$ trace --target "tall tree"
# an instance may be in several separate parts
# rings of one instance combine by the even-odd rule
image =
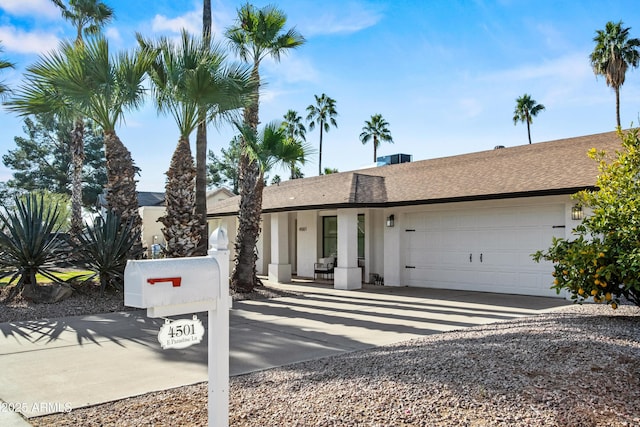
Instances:
[[[208,247],[208,227],[206,219],[206,212],[207,208],[206,197],[207,173],[207,126],[206,111],[202,109],[198,122],[196,138],[196,167],[195,194],[196,212],[200,227],[200,244],[196,250],[195,255],[206,255]],[[212,23],[211,0],[203,0],[203,26],[202,35],[203,43],[207,45],[211,44]]]
[[[165,225],[164,233],[167,243],[167,251],[170,256],[177,257],[194,255],[199,246],[207,247],[206,242],[202,243],[201,220],[197,211],[194,191],[195,187],[196,172],[190,148],[189,137],[202,121],[212,114],[220,115],[240,108],[245,105],[246,99],[253,91],[249,68],[243,65],[226,65],[226,56],[219,45],[212,45],[210,40],[196,39],[183,30],[180,43],[176,43],[164,37],[156,44],[137,36],[143,51],[158,52],[156,59],[149,70],[158,111],[171,114],[176,122],[180,133],[178,145],[174,154],[169,172],[165,195],[167,214],[159,220]]]
[[[46,105],[54,110],[58,109],[69,109],[94,121],[103,130],[107,171],[107,201],[110,208],[125,221],[132,219],[132,235],[140,234],[141,220],[139,215],[135,175],[137,171],[129,151],[122,142],[115,131],[116,124],[122,119],[125,111],[136,108],[141,104],[145,90],[143,86],[143,79],[152,59],[150,54],[121,52],[116,56],[110,54],[108,42],[101,36],[81,45],[74,45],[64,41],[58,50],[41,58],[36,64],[27,68],[26,81],[20,88],[19,98],[11,107],[18,110],[27,106]],[[131,254],[140,253],[141,241],[132,249]]]
[[[100,34],[101,28],[109,23],[114,17],[113,10],[100,0],[69,0],[68,6],[61,0],[51,0],[54,4],[60,8],[63,17],[73,25],[76,31],[75,44],[80,45],[84,44],[83,34],[90,35]],[[77,236],[82,228],[82,215],[81,211],[82,199],[82,171],[85,158],[84,135],[84,118],[80,115],[76,115],[71,130],[71,143],[70,147],[73,167],[72,171],[71,210],[71,236]],[[68,112],[61,111],[55,113],[64,114]]]
[[[252,63],[252,77],[257,84],[252,102],[244,110],[244,123],[256,134],[259,121],[259,96],[260,78],[259,67],[262,60],[268,55],[278,62],[282,54],[303,44],[305,39],[293,28],[283,32],[287,17],[279,8],[268,6],[259,9],[248,3],[240,7],[235,25],[225,31],[232,49],[238,53],[241,59]],[[259,234],[262,209],[262,190],[263,182],[259,181],[260,171],[256,162],[250,161],[247,144],[243,137],[240,170],[240,187],[241,199],[237,239],[235,246],[236,252],[235,267],[232,274],[231,286],[239,292],[251,292],[258,283],[256,268],[257,255],[256,246]]]
[[[360,135],[360,140],[364,144],[373,139],[373,162],[377,162],[377,149],[381,141],[392,143],[393,142],[389,128],[389,123],[383,118],[381,114],[373,114],[370,120],[365,121],[365,124]]]
[[[14,64],[4,59],[0,58],[0,70],[3,70],[9,68],[13,68]],[[1,81],[0,84],[0,99],[4,97],[9,91],[9,87],[3,83]],[[0,45],[0,53],[4,52],[3,51],[2,47]]]
[[[260,191],[262,191],[265,181],[265,174],[278,165],[287,166],[292,162],[304,164],[307,153],[302,145],[295,142],[289,139],[284,128],[281,123],[275,122],[269,122],[260,132],[256,133],[246,125],[237,125],[242,137],[246,140],[247,146],[247,152],[252,163],[256,163],[260,173],[259,180],[261,187]]]
[[[110,23],[114,16],[113,9],[103,2],[99,0],[69,0],[67,7],[62,0],[51,0],[54,4],[60,8],[63,17],[74,25],[76,32],[76,43],[83,43],[83,35],[98,35],[102,27]]]
[[[622,28],[623,22],[614,23],[610,21],[605,24],[605,30],[597,30],[593,41],[597,44],[590,56],[590,60],[593,71],[596,76],[601,75],[605,77],[606,84],[614,89],[616,97],[616,119],[617,127],[621,127],[620,116],[620,98],[619,89],[624,84],[626,72],[629,66],[636,69],[640,60],[640,39],[634,38],[629,38],[629,32],[630,28]]]
[[[291,142],[301,145],[306,141],[306,129],[302,121],[304,119],[294,110],[288,110],[284,116],[284,120],[282,123],[285,133]],[[289,165],[290,169],[290,179],[300,178],[301,173],[295,162]]]
[[[229,146],[226,150],[222,147],[221,152],[221,157],[216,156],[214,152],[210,149],[208,154],[209,162],[207,167],[208,183],[208,187],[218,187],[224,185],[230,186],[231,190],[235,195],[239,194],[239,167],[241,155],[241,138],[238,134],[230,142]]]
[[[519,122],[526,122],[527,126],[528,138],[529,144],[531,144],[530,125],[532,122],[532,118],[536,116],[540,111],[545,110],[544,105],[538,104],[536,100],[532,99],[530,95],[524,93],[524,95],[516,99],[516,106],[514,112],[513,121],[515,126]]]
[[[331,126],[337,127],[337,123],[335,117],[338,115],[335,108],[336,101],[323,93],[320,97],[314,95],[316,103],[315,105],[312,104],[307,107],[307,120],[309,123],[309,130],[313,130],[316,124],[318,125],[320,133],[319,140],[319,175],[322,175],[322,154],[323,132],[329,132]]]
[[[3,164],[13,171],[13,178],[7,181],[7,186],[19,193],[30,192],[40,189],[55,193],[70,195],[72,162],[70,149],[71,141],[71,135],[68,130],[71,126],[71,122],[61,122],[57,115],[49,113],[25,118],[23,129],[26,136],[17,136],[13,138],[17,148],[8,151],[2,158]],[[86,153],[83,170],[83,192],[82,205],[86,208],[93,208],[100,193],[106,183],[106,170],[102,136],[95,133],[91,122],[87,122],[85,126],[87,130],[85,137]]]

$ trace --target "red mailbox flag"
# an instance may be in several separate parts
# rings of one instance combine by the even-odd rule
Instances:
[[[172,283],[172,287],[180,287],[181,285],[181,277],[172,277],[168,278],[151,278],[147,279],[147,282],[152,285],[153,285],[157,283],[167,282],[171,282]]]

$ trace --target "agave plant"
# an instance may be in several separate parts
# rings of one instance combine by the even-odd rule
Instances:
[[[36,279],[36,274],[40,274],[54,283],[62,285],[55,275],[55,263],[60,257],[60,252],[64,249],[65,241],[61,237],[59,220],[60,212],[58,206],[45,203],[43,195],[29,194],[21,198],[14,197],[14,207],[0,213],[0,278],[9,277],[9,282],[12,287],[5,301],[10,301],[22,292],[24,297],[32,299],[37,302],[53,302],[72,292],[68,287],[60,294],[60,287],[48,286],[46,290],[39,286]],[[56,291],[57,295],[53,296],[52,291]]]
[[[79,237],[75,252],[78,259],[85,267],[94,273],[85,277],[85,283],[99,277],[101,293],[105,292],[106,287],[109,286],[122,291],[124,283],[124,271],[129,255],[139,259],[141,254],[132,253],[136,243],[140,241],[140,231],[134,231],[134,220],[130,218],[123,222],[122,218],[112,211],[108,211],[106,215],[97,217],[92,226],[87,226],[84,231]]]

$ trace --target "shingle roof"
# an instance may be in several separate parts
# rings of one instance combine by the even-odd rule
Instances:
[[[140,207],[145,206],[164,206],[164,201],[165,197],[163,192],[138,192],[138,203]]]
[[[593,147],[611,152],[622,147],[616,132],[605,133],[447,157],[287,181],[264,188],[263,195],[263,212],[348,207],[377,207],[435,203],[454,201],[501,198],[551,194],[571,194],[580,189],[595,187],[598,164],[587,156],[587,151]],[[211,216],[231,215],[237,213],[239,202],[239,195],[220,203],[207,212]]]

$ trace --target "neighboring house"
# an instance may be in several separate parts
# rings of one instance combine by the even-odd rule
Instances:
[[[142,235],[143,245],[147,251],[147,255],[151,257],[152,245],[157,244],[162,246],[166,243],[162,231],[163,225],[157,220],[166,213],[164,196],[164,192],[138,192],[139,214],[142,220]],[[218,203],[235,195],[227,188],[219,188],[207,192],[207,208],[211,209]],[[98,199],[98,205],[102,210],[107,207],[105,194],[101,194]],[[208,221],[210,230],[212,231],[212,221]]]
[[[165,244],[164,236],[162,230],[163,225],[157,220],[164,215],[166,211],[165,206],[164,192],[138,192],[139,214],[142,220],[142,225],[141,229],[143,245],[149,258],[155,257],[160,255],[160,247]],[[155,254],[153,245],[161,245],[156,247]]]
[[[593,147],[613,151],[622,147],[616,132],[606,133],[481,152],[287,181],[264,189],[262,234],[258,245],[259,257],[257,268],[259,274],[268,274],[271,280],[288,283],[292,275],[313,278],[314,263],[321,257],[338,255],[333,286],[342,289],[357,289],[377,275],[383,277],[385,286],[412,286],[547,296],[557,296],[551,288],[553,264],[533,262],[531,255],[538,250],[548,248],[553,237],[570,237],[571,231],[580,222],[571,218],[576,203],[569,196],[582,189],[594,189],[597,175],[597,162],[587,157],[587,151]],[[239,196],[218,203],[208,210],[208,217],[227,228],[232,252],[236,233],[236,218]]]

